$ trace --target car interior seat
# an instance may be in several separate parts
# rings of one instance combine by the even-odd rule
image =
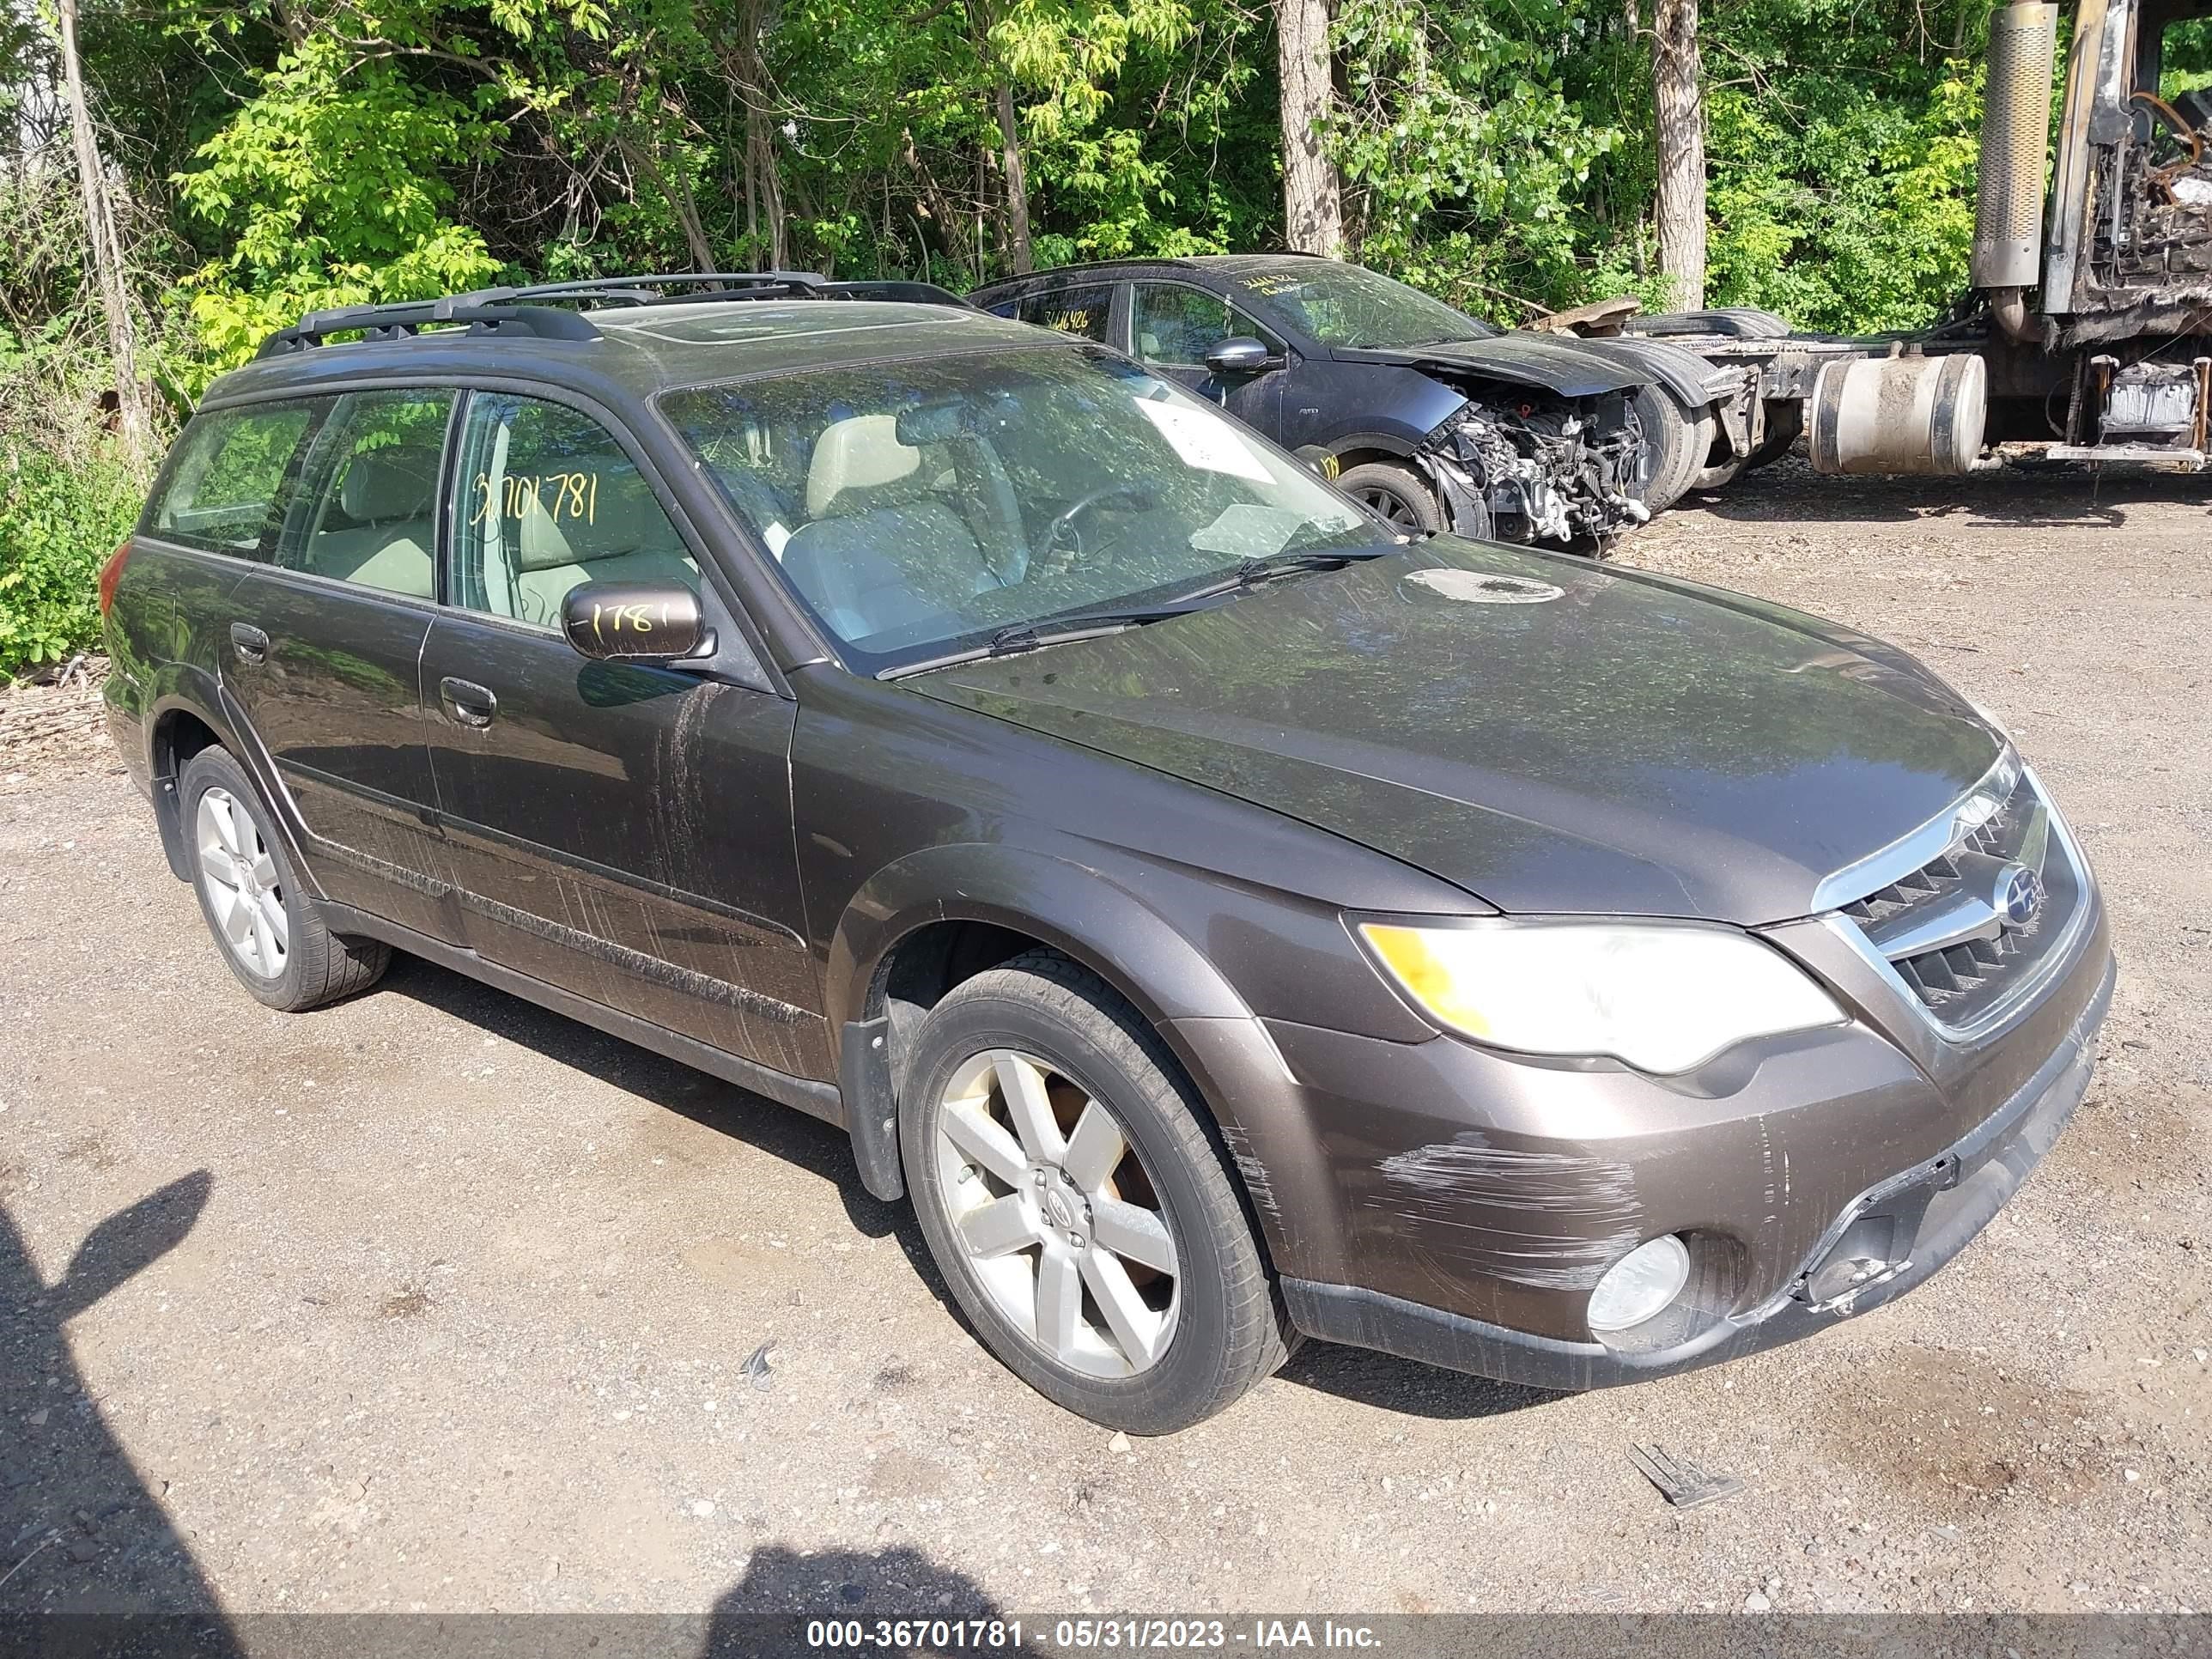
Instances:
[[[993,456],[995,480],[973,462],[967,480],[950,451],[976,440],[924,447],[901,442],[892,415],[865,415],[832,422],[816,441],[808,474],[805,504],[809,522],[790,536],[781,561],[796,586],[829,624],[848,640],[859,641],[924,621],[1020,577],[1019,520],[1011,487]],[[1007,563],[995,562],[969,515],[973,512],[994,540],[1017,544],[997,550]]]
[[[350,527],[317,531],[309,539],[306,568],[315,574],[404,595],[428,599],[435,594],[434,502],[440,453],[396,446],[358,453],[349,459],[336,504]]]

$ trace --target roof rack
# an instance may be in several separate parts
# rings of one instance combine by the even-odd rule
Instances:
[[[469,336],[590,341],[604,337],[584,313],[534,302],[549,301],[625,307],[714,301],[783,299],[870,300],[970,308],[965,300],[937,284],[906,279],[833,281],[816,273],[775,270],[764,272],[693,272],[595,278],[487,289],[433,301],[355,306],[311,313],[298,325],[270,336],[258,355],[268,357],[323,344],[330,335],[358,331],[365,341],[386,342],[416,337],[426,329],[463,325]]]
[[[312,313],[297,325],[276,331],[264,342],[258,356],[264,358],[322,345],[333,334],[359,332],[365,342],[386,342],[417,337],[425,328],[459,326],[470,336],[526,337],[584,341],[601,338],[599,331],[579,313],[537,306],[476,303],[474,296],[457,296],[432,301],[355,306]]]

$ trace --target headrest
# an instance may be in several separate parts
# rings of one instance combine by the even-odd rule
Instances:
[[[544,489],[526,496],[522,513],[514,520],[514,564],[522,573],[553,569],[629,555],[644,550],[680,546],[666,515],[641,478],[626,460],[609,458],[603,464],[581,459],[573,467],[594,483],[580,511],[573,495]]]
[[[439,464],[439,453],[392,446],[357,454],[352,458],[340,491],[340,505],[348,517],[357,521],[384,521],[428,517],[430,513]]]
[[[816,443],[807,479],[806,507],[811,519],[849,515],[902,504],[929,494],[929,480],[923,475],[921,450],[899,441],[894,416],[870,415],[844,418],[824,428]]]

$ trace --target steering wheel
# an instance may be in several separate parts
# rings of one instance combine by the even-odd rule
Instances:
[[[1143,511],[1158,503],[1158,491],[1147,483],[1127,482],[1096,489],[1078,498],[1046,526],[1041,536],[1038,557],[1048,568],[1044,574],[1054,576],[1065,574],[1085,552],[1078,520],[1094,507],[1118,505],[1128,510]]]
[[[2172,179],[2203,161],[2205,150],[2204,139],[2185,115],[2160,96],[2147,90],[2137,90],[2127,100],[2130,107],[2139,105],[2154,113],[2171,135],[2189,150],[2188,158],[2152,169],[2152,179],[2161,186],[2170,186]]]

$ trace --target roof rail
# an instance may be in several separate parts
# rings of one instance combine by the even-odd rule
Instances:
[[[512,303],[519,301],[568,301],[633,306],[772,299],[829,299],[874,300],[945,305],[968,309],[967,301],[937,284],[908,279],[831,280],[817,273],[791,270],[758,272],[695,272],[605,277],[481,290],[463,297],[470,303]]]
[[[599,277],[483,289],[460,297],[468,304],[500,304],[542,300],[593,300],[630,304],[664,303],[696,296],[671,295],[665,290],[703,288],[721,292],[697,297],[763,297],[765,293],[799,297],[817,293],[830,285],[822,275],[805,271],[775,270],[761,272],[691,272]]]
[[[267,357],[321,345],[333,334],[359,332],[366,342],[387,342],[416,337],[426,330],[462,325],[469,336],[589,341],[604,337],[585,314],[541,301],[619,307],[767,299],[880,300],[969,308],[966,301],[936,284],[904,279],[833,281],[813,272],[776,270],[763,272],[694,272],[605,277],[488,289],[436,300],[356,306],[318,312],[268,337],[258,355]]]
[[[428,327],[460,326],[468,336],[526,337],[582,341],[602,338],[599,331],[580,314],[543,307],[475,303],[473,295],[430,301],[355,306],[312,313],[297,325],[276,331],[264,343],[257,356],[269,357],[322,345],[332,333],[360,332],[365,342],[384,342],[414,337]]]

